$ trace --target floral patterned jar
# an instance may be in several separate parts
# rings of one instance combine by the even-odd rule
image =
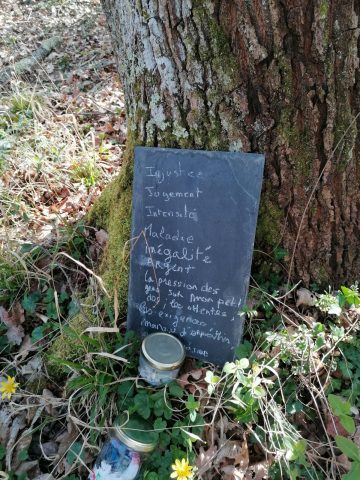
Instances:
[[[144,338],[142,343],[139,362],[139,374],[146,382],[154,386],[159,386],[170,382],[176,378],[185,357],[185,350],[183,344],[175,337],[167,333],[160,332],[151,334]]]
[[[127,422],[124,422],[119,426],[111,428],[111,436],[104,444],[97,458],[92,471],[89,476],[89,480],[133,480],[139,477],[143,456],[156,448],[157,436],[155,432],[151,430],[151,425],[136,416],[132,416]]]

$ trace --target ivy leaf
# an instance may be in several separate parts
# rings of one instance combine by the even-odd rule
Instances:
[[[325,338],[322,336],[318,336],[315,343],[316,347],[316,350],[318,350],[322,348],[326,343]]]
[[[342,286],[341,289],[342,293],[343,293],[347,303],[350,305],[360,306],[360,298],[359,293],[355,290],[350,289],[344,286]]]
[[[31,334],[31,339],[32,337],[33,342],[35,342],[39,341],[44,338],[44,330],[45,330],[47,325],[40,325],[33,330]]]
[[[186,429],[182,427],[180,427],[180,430],[186,435],[190,438],[191,442],[199,441],[203,443],[207,443],[204,440],[197,435]],[[190,447],[191,445],[191,443],[190,442]]]
[[[161,419],[162,418],[157,418],[154,423],[153,425],[155,430],[159,433],[164,431],[165,430],[167,426],[167,422]]]
[[[196,411],[190,411],[189,416],[191,422],[194,423],[196,421],[197,415]]]
[[[220,381],[220,377],[216,375],[211,371],[207,371],[206,373],[205,380],[208,384],[208,392],[210,396],[213,392],[214,392],[216,384]]]
[[[355,423],[353,419],[353,418],[348,415],[340,415],[339,418],[341,424],[348,433],[353,434],[355,431]]]
[[[18,456],[18,460],[22,462],[26,461],[29,457],[28,455],[28,451],[27,449],[23,449],[19,452]]]
[[[236,356],[239,360],[243,358],[250,358],[252,350],[253,350],[253,346],[249,341],[245,340],[244,342],[235,348],[235,354]]]
[[[69,318],[70,318],[77,314],[80,310],[79,304],[78,301],[74,300],[73,300],[69,303],[68,308],[68,314]]]
[[[157,473],[153,472],[148,472],[150,473],[145,474],[145,480],[159,480],[159,477]]]
[[[41,296],[39,292],[34,292],[29,295],[25,294],[21,303],[25,311],[30,314],[34,313]]]
[[[188,398],[189,399],[185,402],[186,408],[190,411],[196,411],[199,409],[200,405],[201,404],[197,401],[195,399],[193,395],[189,395]]]
[[[164,413],[165,404],[162,398],[158,399],[157,399],[154,404],[154,413],[156,417],[161,417],[165,414]]]
[[[16,478],[18,480],[28,480],[28,477],[26,472],[22,472],[18,474],[17,473]],[[11,478],[13,477],[9,477],[7,478]]]
[[[66,461],[71,465],[73,464],[81,452],[80,458],[83,459],[84,453],[84,451],[82,451],[82,444],[79,442],[75,442],[70,448],[66,456]]]
[[[167,448],[171,441],[172,435],[167,434],[169,433],[163,432],[165,433],[160,433],[159,438],[159,446],[160,448],[165,450]]]
[[[174,397],[180,398],[184,395],[184,391],[176,382],[172,382],[168,384],[169,394]]]
[[[249,368],[250,363],[248,358],[244,357],[237,362],[237,367],[244,370],[245,369]]]
[[[168,400],[167,404],[165,405],[164,412],[164,418],[168,420],[170,420],[173,414],[172,405],[171,407],[171,402]]]
[[[336,416],[345,415],[349,415],[351,411],[351,404],[340,397],[336,395],[331,394],[328,396],[328,400],[332,411]]]
[[[119,396],[124,397],[132,397],[134,392],[134,382],[132,381],[127,381],[129,380],[122,382],[118,385],[117,390]]]
[[[144,419],[148,419],[150,417],[151,413],[150,404],[150,400],[148,395],[144,393],[138,393],[134,398],[135,408],[139,415],[143,417]]]
[[[285,258],[288,254],[288,250],[282,247],[276,247],[273,253],[276,261],[280,261]]]
[[[46,303],[53,302],[54,300],[54,289],[52,288],[48,288],[44,297],[44,302]]]
[[[52,319],[56,319],[58,318],[58,314],[57,309],[55,303],[56,302],[52,302],[47,304],[46,312],[48,317]]]
[[[306,440],[302,439],[291,445],[286,454],[286,459],[290,461],[293,461],[298,460],[300,464],[305,462],[305,454],[307,445]]]
[[[352,462],[351,470],[347,474],[342,477],[342,480],[359,480],[360,476],[360,463],[358,462],[354,462],[353,464]]]
[[[293,415],[294,414],[300,412],[302,412],[304,408],[304,406],[300,401],[296,400],[293,402],[289,402],[291,403],[286,404],[286,413]]]
[[[353,375],[353,371],[351,370],[355,369],[354,365],[350,362],[348,361],[338,360],[337,363],[343,377],[347,379],[351,379]]]
[[[70,298],[68,293],[66,291],[62,291],[59,297],[59,303],[62,303]]]
[[[360,453],[359,449],[356,444],[347,438],[339,435],[334,438],[339,449],[350,459],[355,461],[356,462],[360,462]]]
[[[236,372],[236,368],[237,368],[234,362],[226,362],[223,368],[223,372],[226,374],[232,374]]]
[[[33,342],[36,342],[41,340],[47,335],[56,330],[57,330],[58,326],[55,322],[49,322],[47,323],[39,326],[34,329],[31,334],[31,338]]]

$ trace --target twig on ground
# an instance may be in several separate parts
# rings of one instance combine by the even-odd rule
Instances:
[[[60,37],[54,36],[42,42],[39,48],[34,51],[31,55],[17,62],[13,65],[6,68],[0,73],[0,84],[4,85],[8,83],[11,79],[12,75],[20,76],[25,73],[29,73],[45,58],[59,45],[60,41]]]

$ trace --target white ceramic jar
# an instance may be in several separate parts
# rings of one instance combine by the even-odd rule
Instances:
[[[177,378],[181,366],[185,357],[185,350],[183,344],[174,336],[167,333],[160,332],[148,335],[142,342],[139,363],[139,374],[146,382],[154,386],[160,386],[170,382]]]

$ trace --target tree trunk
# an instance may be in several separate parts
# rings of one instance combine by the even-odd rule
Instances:
[[[357,78],[359,67],[357,43],[359,35],[359,4],[353,0],[231,0],[103,0],[126,96],[129,131],[127,160],[122,175],[93,209],[92,218],[110,231],[110,243],[104,265],[105,273],[112,286],[122,289],[118,284],[119,268],[124,268],[122,251],[129,236],[129,228],[132,148],[134,144],[153,146],[253,152],[264,152],[266,156],[266,170],[257,235],[257,248],[268,253],[281,244],[289,252],[288,261],[293,278],[336,284],[355,281],[360,271],[360,192],[359,188],[360,172],[356,112],[360,111]]]

